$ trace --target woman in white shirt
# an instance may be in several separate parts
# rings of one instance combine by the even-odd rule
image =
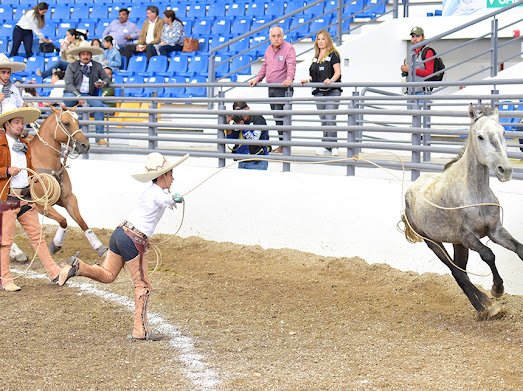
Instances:
[[[173,181],[173,169],[188,158],[189,153],[175,163],[170,163],[162,154],[155,152],[147,155],[145,162],[146,173],[132,175],[137,181],[150,184],[139,196],[135,208],[128,216],[128,220],[124,220],[115,230],[111,236],[109,245],[110,249],[101,266],[96,265],[90,266],[76,257],[71,257],[70,265],[65,265],[59,277],[59,285],[63,286],[69,278],[76,276],[84,276],[103,283],[110,283],[114,281],[124,266],[129,269],[135,288],[135,314],[134,327],[131,335],[133,339],[146,340],[157,340],[162,337],[151,334],[148,327],[146,310],[151,288],[147,272],[147,250],[149,246],[149,239],[153,234],[156,226],[164,213],[165,209],[183,201],[183,197],[176,193],[172,195],[169,190]]]
[[[27,59],[33,55],[32,49],[33,43],[33,32],[41,41],[50,43],[53,41],[45,38],[41,30],[45,25],[45,15],[48,10],[48,4],[43,1],[24,14],[16,25],[13,31],[13,41],[10,56],[11,57],[18,55],[18,51],[21,44],[23,41]]]

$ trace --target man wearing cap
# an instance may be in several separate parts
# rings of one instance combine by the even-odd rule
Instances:
[[[69,50],[69,54],[74,55],[78,55],[79,59],[68,65],[65,75],[65,86],[63,98],[72,97],[80,98],[84,96],[99,96],[98,92],[100,88],[108,86],[111,81],[101,64],[92,60],[92,55],[100,54],[104,52],[103,48],[90,46],[87,42]],[[65,104],[70,107],[74,106],[78,104],[83,106],[87,103],[90,107],[105,107],[101,99],[89,100],[77,99],[79,100],[65,100]],[[96,121],[104,121],[104,113],[100,111],[93,114]],[[96,125],[96,133],[100,134],[104,134],[104,125]],[[99,145],[108,145],[107,141],[97,137],[96,142]]]
[[[426,58],[430,58],[435,56],[434,51],[430,48],[427,49],[423,59],[421,55],[423,50],[426,47],[424,46],[415,49],[416,59],[416,68],[414,76],[414,81],[418,82],[423,80],[426,77],[434,73],[434,65],[435,59],[430,60],[424,63],[421,62]],[[420,27],[417,26],[412,28],[410,35],[411,37],[411,44],[414,45],[419,43],[424,40],[424,30]],[[405,60],[404,64],[401,67],[402,74],[406,76],[409,72],[409,61]],[[413,91],[417,94],[423,94],[424,88],[422,87],[415,87]]]
[[[96,265],[91,266],[83,262],[77,257],[73,257],[69,260],[70,266],[66,265],[60,273],[59,285],[64,285],[69,278],[76,276],[84,276],[103,283],[110,283],[114,281],[125,264],[129,270],[135,287],[135,314],[134,325],[131,338],[139,340],[159,340],[159,336],[151,334],[147,322],[147,306],[151,288],[148,277],[147,250],[149,246],[149,239],[153,234],[156,226],[164,213],[165,209],[183,201],[183,197],[176,193],[172,195],[169,190],[173,181],[173,169],[188,158],[188,154],[175,163],[171,163],[160,153],[155,152],[148,155],[145,160],[146,173],[136,174],[132,177],[143,183],[149,183],[148,187],[139,196],[135,208],[128,216],[115,230],[111,236],[109,245],[110,249],[101,266]]]
[[[13,105],[18,108],[22,107],[23,103],[19,89],[15,87],[11,81],[11,74],[25,70],[26,66],[23,62],[11,62],[6,55],[2,53],[0,56],[0,84],[2,89],[0,93],[1,112],[4,113],[4,105],[9,104]]]
[[[40,117],[40,111],[35,108],[17,108],[8,102],[4,107],[5,111],[0,116],[0,191],[0,271],[1,275],[0,286],[7,291],[19,291],[21,288],[15,284],[11,275],[9,266],[11,246],[14,238],[17,219],[30,239],[31,245],[42,262],[48,275],[52,282],[58,282],[58,278],[61,268],[53,261],[42,235],[37,211],[30,202],[31,198],[29,190],[29,179],[30,173],[26,169],[34,170],[32,162],[31,150],[26,140],[20,138],[26,124],[33,122]]]

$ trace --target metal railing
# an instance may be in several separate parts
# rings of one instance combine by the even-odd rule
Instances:
[[[405,85],[420,86],[426,83],[338,83],[344,90],[342,97],[301,97],[261,98],[267,94],[251,94],[247,102],[251,109],[248,114],[265,116],[268,126],[258,126],[259,130],[270,130],[271,136],[270,145],[283,147],[283,155],[277,155],[278,159],[287,161],[281,165],[283,171],[291,170],[293,162],[319,162],[325,160],[325,156],[315,156],[315,148],[338,148],[340,155],[329,157],[330,165],[345,167],[347,175],[355,175],[358,168],[371,165],[353,157],[362,153],[377,152],[376,163],[391,169],[401,169],[401,163],[388,155],[391,151],[402,156],[405,168],[411,172],[411,178],[415,179],[423,171],[441,171],[444,163],[459,152],[467,135],[470,122],[467,116],[469,103],[476,104],[486,102],[496,105],[501,101],[523,102],[523,94],[419,95],[389,94],[385,95],[374,93],[384,89],[400,89]],[[226,107],[239,98],[227,97],[222,90],[219,98],[103,97],[105,103],[117,103],[119,107],[77,107],[84,133],[91,138],[102,137],[110,141],[110,147],[100,147],[93,143],[91,154],[145,154],[158,149],[167,154],[180,155],[190,152],[192,156],[217,159],[218,166],[224,167],[226,159],[238,158],[227,147],[236,142],[225,137],[224,129],[239,130],[245,126],[225,124],[225,117],[236,112]],[[131,84],[113,85],[117,88],[149,87],[227,88],[232,86],[251,89],[247,83],[195,83],[191,84]],[[508,157],[517,160],[523,159],[518,140],[523,138],[523,133],[517,123],[518,131],[508,132]],[[284,119],[284,126],[274,126],[273,121],[275,112],[269,109],[269,103],[284,103],[285,109],[276,113]],[[336,126],[321,125],[319,114],[337,114]],[[338,110],[316,110],[316,102],[339,102]],[[108,117],[106,121],[92,121],[88,116],[100,110]],[[501,117],[523,118],[523,111],[501,112]],[[496,85],[523,84],[523,79],[496,81]],[[95,125],[105,125],[106,134],[96,134],[90,128]],[[267,141],[241,140],[244,145],[267,145]],[[492,81],[469,81],[467,85],[492,85]],[[435,83],[439,86],[463,85],[463,81]],[[516,163],[514,177],[523,179],[523,171]],[[336,131],[338,136],[328,138],[323,136],[323,131]],[[283,131],[283,141],[273,137],[276,130]],[[319,87],[323,84],[310,83],[307,87],[292,86],[296,88]],[[255,88],[271,87],[275,84],[259,84]],[[39,88],[49,88],[49,85],[30,85]],[[81,97],[87,101],[101,97]],[[42,97],[27,100],[41,101]],[[218,109],[210,107],[212,102]]]

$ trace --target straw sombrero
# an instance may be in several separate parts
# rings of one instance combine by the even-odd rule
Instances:
[[[14,118],[23,118],[24,124],[28,124],[34,122],[39,118],[41,114],[40,110],[35,108],[29,107],[17,108],[13,103],[6,102],[3,106],[3,112],[0,116],[0,127],[3,127],[4,123]]]
[[[187,154],[181,158],[181,159],[174,163],[169,162],[163,155],[157,152],[147,154],[145,161],[145,167],[147,172],[132,175],[133,178],[141,182],[146,183],[155,179],[168,172],[178,165],[185,161],[189,156],[189,154]]]
[[[96,55],[104,53],[104,49],[100,47],[95,47],[91,45],[86,41],[82,41],[79,45],[68,50],[67,53],[69,55],[75,56],[80,54],[82,52],[87,51],[91,53],[92,55]]]
[[[0,53],[0,69],[8,68],[12,70],[10,71],[13,73],[22,71],[26,69],[26,64],[22,62],[18,62],[10,61],[6,55],[2,53]]]

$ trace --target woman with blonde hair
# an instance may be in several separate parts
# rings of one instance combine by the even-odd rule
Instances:
[[[327,97],[340,96],[342,91],[340,87],[333,86],[332,82],[341,82],[341,71],[340,56],[338,52],[334,47],[332,38],[329,32],[325,30],[321,30],[317,34],[314,45],[315,49],[315,54],[309,69],[310,78],[301,81],[301,85],[308,82],[322,83],[326,86],[317,88],[311,93],[316,97]],[[339,101],[319,101],[316,103],[318,110],[337,110],[339,105]],[[322,126],[336,126],[336,114],[320,115]],[[336,142],[337,131],[324,131],[322,142]],[[337,155],[337,148],[321,148],[316,151],[316,154],[326,156]]]
[[[27,59],[33,55],[32,49],[33,43],[33,32],[42,42],[50,43],[53,41],[45,38],[41,30],[45,25],[45,15],[49,8],[47,3],[41,2],[23,14],[13,31],[13,43],[11,52],[9,56],[12,57],[18,55],[18,51],[21,44],[23,41]]]

